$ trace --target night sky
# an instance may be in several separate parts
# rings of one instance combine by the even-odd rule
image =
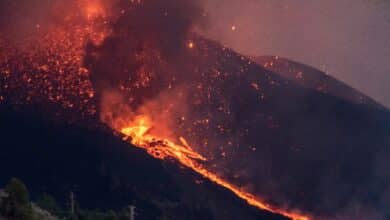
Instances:
[[[210,23],[206,35],[224,43],[242,53],[254,56],[267,55],[276,55],[311,65],[324,71],[340,80],[370,96],[386,106],[390,106],[390,93],[388,85],[390,80],[390,2],[383,0],[328,0],[324,1],[300,0],[204,0]]]

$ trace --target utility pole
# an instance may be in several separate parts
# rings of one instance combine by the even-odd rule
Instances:
[[[70,199],[71,213],[72,217],[74,214],[74,210],[75,212],[74,208],[75,210],[74,203],[74,194],[71,190],[70,195]]]
[[[129,220],[135,220],[135,216],[136,212],[135,213],[136,206],[132,205],[130,205],[129,208],[130,213],[129,214]]]

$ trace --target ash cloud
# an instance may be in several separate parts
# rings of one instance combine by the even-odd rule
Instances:
[[[113,19],[112,24],[113,33],[105,41],[102,45],[96,46],[92,44],[87,47],[87,55],[85,59],[85,64],[93,73],[91,78],[98,97],[107,89],[114,89],[129,83],[131,88],[138,87],[137,94],[133,93],[133,99],[138,99],[139,96],[146,97],[151,97],[156,95],[161,91],[161,87],[166,86],[172,78],[170,73],[176,71],[180,64],[181,57],[187,46],[189,34],[195,25],[201,25],[205,23],[201,8],[196,1],[168,0],[162,1],[158,0],[138,1],[133,1],[130,3],[126,0],[115,2],[113,9],[115,11],[111,14],[121,15]],[[135,100],[134,103],[140,104],[143,100]],[[158,68],[150,69],[151,66],[158,66]]]

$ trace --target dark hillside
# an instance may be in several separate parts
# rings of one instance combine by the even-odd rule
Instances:
[[[278,216],[252,208],[229,192],[203,179],[197,175],[186,169],[182,169],[175,163],[160,161],[153,159],[142,150],[128,145],[118,137],[112,135],[112,131],[102,125],[89,127],[75,125],[52,120],[28,107],[23,108],[23,112],[17,111],[3,105],[0,109],[0,126],[1,140],[0,163],[0,185],[4,185],[11,177],[16,176],[24,181],[35,196],[44,193],[50,193],[65,205],[70,191],[75,193],[77,201],[82,208],[118,209],[133,203],[137,206],[138,219],[158,219],[163,216],[173,219],[284,219]],[[195,183],[202,180],[202,184]]]

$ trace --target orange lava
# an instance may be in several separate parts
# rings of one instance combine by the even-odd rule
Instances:
[[[86,1],[80,1],[81,7],[83,10],[84,15],[88,20],[92,20],[97,18],[100,17],[105,17],[106,15],[106,11],[101,1],[97,0],[90,0]]]
[[[152,119],[145,115],[138,116],[126,126],[118,129],[125,136],[124,139],[129,141],[136,146],[144,149],[152,156],[159,159],[163,159],[172,158],[177,160],[182,165],[189,168],[215,183],[233,192],[235,195],[244,200],[249,204],[255,207],[288,217],[295,220],[310,220],[310,218],[301,214],[280,209],[272,206],[261,200],[252,194],[244,191],[238,187],[224,180],[204,167],[200,162],[208,160],[192,149],[184,138],[180,137],[178,141],[182,144],[178,144],[166,138],[160,137],[154,133]]]

